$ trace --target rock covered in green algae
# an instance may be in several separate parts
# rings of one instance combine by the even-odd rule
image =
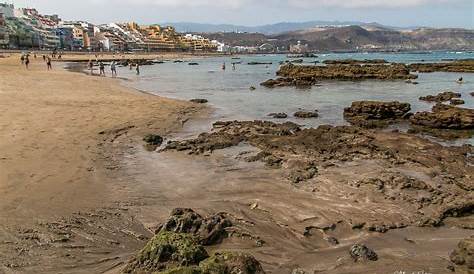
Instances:
[[[247,254],[227,252],[219,252],[200,263],[200,267],[203,274],[232,274],[236,273],[243,274],[255,274],[264,273],[263,269],[260,263],[252,256]]]
[[[149,269],[143,269],[135,270],[130,273],[143,273],[166,274],[238,274],[261,274],[265,273],[261,265],[253,256],[241,253],[225,252],[219,252],[199,263],[199,265],[173,267],[157,271]]]
[[[160,271],[165,271],[175,267],[196,265],[200,262],[209,257],[209,256],[205,249],[198,243],[199,241],[197,237],[191,234],[178,233],[163,231],[156,235],[155,235],[131,262],[127,266],[124,270],[124,273],[148,273]],[[174,272],[177,273],[193,273],[191,272]]]

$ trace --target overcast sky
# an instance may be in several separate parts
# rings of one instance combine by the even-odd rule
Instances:
[[[55,13],[68,20],[82,19],[91,21],[95,23],[120,22],[134,20],[143,24],[167,22],[227,23],[245,25],[257,25],[288,21],[300,22],[304,21],[323,20],[377,22],[388,25],[399,26],[469,27],[474,28],[474,0],[15,0],[0,0],[11,2],[20,7],[28,6],[37,8],[43,13]]]

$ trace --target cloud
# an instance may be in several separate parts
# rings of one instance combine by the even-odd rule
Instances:
[[[95,4],[114,3],[113,5],[118,5],[116,4],[134,6],[138,5],[143,6],[151,6],[169,8],[184,8],[207,7],[218,8],[237,9],[242,7],[247,4],[251,4],[251,0],[129,0],[118,2],[107,0],[89,0],[90,2]]]
[[[288,0],[288,4],[291,6],[301,8],[315,8],[319,6],[324,7],[330,7],[353,8],[367,8],[371,7],[384,8],[403,8],[416,7],[431,4],[437,4],[459,2],[463,0]]]

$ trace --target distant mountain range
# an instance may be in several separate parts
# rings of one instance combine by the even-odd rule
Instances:
[[[259,46],[266,43],[271,44],[281,50],[285,50],[299,42],[304,45],[308,45],[309,50],[316,51],[415,51],[438,50],[466,50],[470,51],[474,50],[474,30],[449,28],[441,29],[422,28],[411,30],[397,30],[374,24],[361,26],[355,25],[347,26],[313,27],[301,30],[285,32],[273,35],[267,35],[260,33],[232,33],[228,32],[206,33],[200,33],[205,37],[223,42],[228,45],[235,46]]]
[[[236,32],[259,33],[267,35],[273,35],[288,32],[324,26],[358,26],[380,28],[394,30],[399,30],[414,29],[419,27],[413,27],[403,28],[386,26],[376,23],[368,23],[353,21],[309,21],[307,22],[284,22],[259,26],[246,26],[226,24],[206,24],[186,22],[172,23],[162,23],[162,25],[167,25],[174,26],[178,32],[210,33],[225,32]]]

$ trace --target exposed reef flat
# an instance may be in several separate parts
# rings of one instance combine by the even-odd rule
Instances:
[[[353,64],[333,64],[325,66],[303,65],[298,65],[288,64],[281,66],[277,74],[278,78],[274,80],[269,80],[261,84],[267,87],[290,86],[311,86],[322,80],[348,80],[352,81],[373,79],[384,80],[402,80],[417,79],[416,75],[410,73],[410,71],[406,65],[394,63],[389,65],[383,64]]]

